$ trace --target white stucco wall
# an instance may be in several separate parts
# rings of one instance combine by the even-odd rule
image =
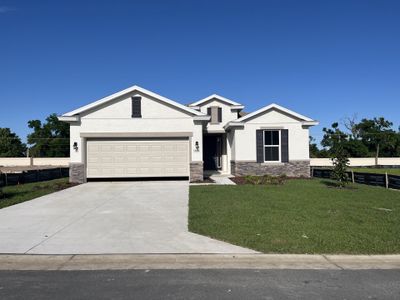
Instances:
[[[246,122],[243,129],[235,129],[234,146],[233,148],[232,159],[240,161],[256,161],[256,129],[288,129],[289,137],[289,160],[305,160],[309,159],[309,132],[308,128],[303,128],[301,122],[293,118],[275,110],[271,110],[257,117]]]
[[[149,133],[192,132],[191,143],[191,152],[192,161],[202,161],[202,126],[201,122],[194,122],[193,117],[186,112],[180,111],[145,95],[135,93],[126,95],[117,99],[110,104],[82,114],[79,124],[71,123],[70,132],[71,162],[83,162],[85,155],[85,139],[80,137],[81,133],[109,133],[111,138],[113,133]],[[142,118],[132,118],[131,97],[136,95],[141,96],[141,108]],[[197,140],[200,145],[200,151],[195,151],[194,144]],[[72,146],[74,142],[78,142],[78,151],[75,151]]]
[[[235,160],[236,155],[235,154],[235,148],[236,150],[235,143],[235,132],[234,130],[227,132],[227,142],[229,145],[231,155],[230,156],[230,160]]]
[[[73,163],[78,163],[83,162],[81,155],[82,155],[83,143],[83,139],[81,139],[80,134],[80,128],[79,124],[71,124],[70,127],[70,162]],[[78,147],[78,151],[74,151],[73,146],[74,142],[77,142]]]
[[[210,132],[215,131],[224,131],[223,126],[227,124],[229,122],[237,119],[238,115],[237,110],[231,110],[231,106],[221,101],[215,100],[213,100],[201,105],[200,107],[200,111],[206,114],[207,114],[207,108],[210,107],[214,106],[221,107],[222,109],[222,122],[218,124],[211,124],[211,122],[208,123],[206,130]]]

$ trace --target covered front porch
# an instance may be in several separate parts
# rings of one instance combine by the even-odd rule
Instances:
[[[204,133],[203,138],[203,160],[204,176],[209,176],[215,174],[230,174],[230,166],[229,162],[230,158],[230,148],[227,137],[227,133]]]

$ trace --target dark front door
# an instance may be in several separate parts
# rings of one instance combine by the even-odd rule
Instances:
[[[207,170],[217,170],[221,169],[221,161],[222,139],[220,135],[207,135],[203,137],[203,146],[204,144],[203,153],[204,169]]]

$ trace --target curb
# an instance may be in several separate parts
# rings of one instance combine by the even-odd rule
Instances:
[[[400,269],[400,255],[313,255],[271,254],[169,254],[118,254],[96,255],[85,254],[71,255],[31,255],[23,254],[19,255],[5,254],[0,256],[0,270],[104,270],[155,269],[300,269],[323,270],[350,270],[373,269]]]

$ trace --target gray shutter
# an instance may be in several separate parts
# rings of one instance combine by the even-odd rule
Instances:
[[[211,107],[208,107],[207,110],[207,115],[210,116],[211,116]]]
[[[141,97],[132,97],[132,117],[135,118],[141,118]]]
[[[281,132],[281,162],[289,162],[289,153],[288,136],[288,130],[286,129],[282,129]]]
[[[218,107],[218,122],[221,123],[222,121],[222,108],[220,107]]]
[[[256,158],[258,163],[263,163],[264,161],[264,146],[263,137],[264,131],[262,130],[256,130]]]

